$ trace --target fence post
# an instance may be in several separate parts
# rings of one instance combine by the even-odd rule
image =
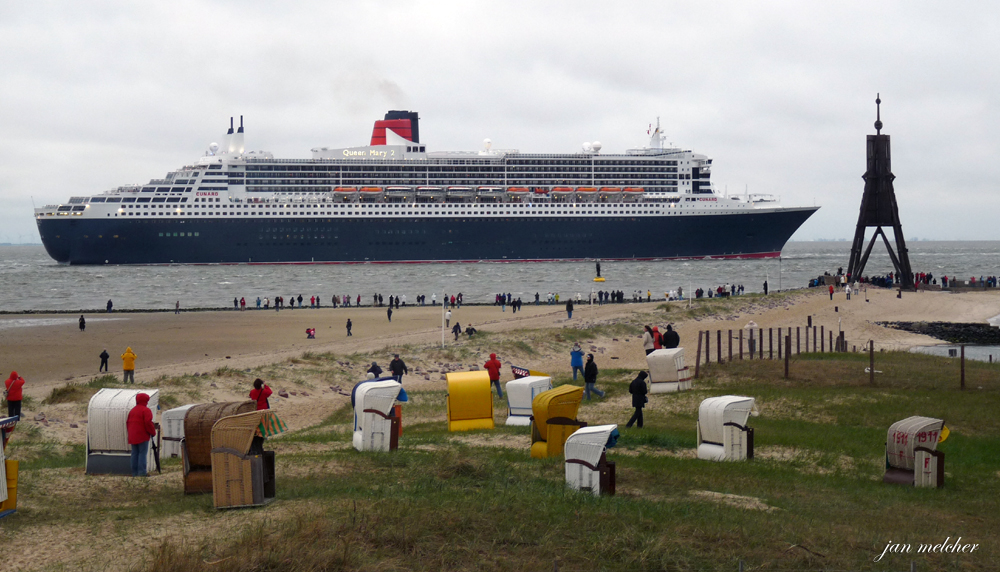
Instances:
[[[738,331],[739,345],[739,360],[742,361],[743,359],[743,329],[739,329]]]
[[[781,360],[782,358],[782,353],[784,344],[783,342],[784,338],[782,336],[782,329],[780,326],[778,329],[778,338],[779,342],[778,347],[778,359]]]
[[[717,330],[717,363],[723,363],[722,356],[722,345],[721,330]]]
[[[796,327],[796,353],[801,355],[800,327]]]
[[[869,368],[870,376],[870,385],[874,386],[875,384],[874,356],[874,345],[873,340],[869,339],[869,350],[870,364]]]
[[[702,338],[703,332],[699,330],[698,346],[697,348],[696,357],[695,372],[694,376],[696,379],[699,378],[700,372],[700,362],[702,343]]]
[[[748,347],[749,359],[752,360],[754,359],[754,355],[756,350],[755,345],[754,330],[750,327],[749,332]]]
[[[733,346],[733,341],[732,328],[728,332],[728,361],[731,362],[733,361],[733,351],[732,344]]]
[[[965,390],[965,344],[961,344],[961,390]]]
[[[817,329],[814,325],[812,328],[812,350],[814,354],[818,351],[817,338]]]
[[[769,328],[769,337],[768,335],[769,342],[768,346],[769,354],[769,360],[774,360],[773,333],[773,328]]]
[[[707,366],[710,362],[711,355],[710,348],[710,330],[705,330],[705,362]]]
[[[820,326],[820,335],[821,353],[825,353],[826,351],[825,328],[825,326]]]
[[[789,334],[785,339],[784,369],[784,375],[785,379],[789,379],[789,356],[791,348],[791,337]]]
[[[759,344],[759,359],[763,359],[764,350],[763,345],[763,328],[759,328],[758,331],[760,343]]]

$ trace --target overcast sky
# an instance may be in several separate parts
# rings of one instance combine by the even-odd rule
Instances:
[[[419,111],[421,139],[431,150],[478,150],[487,136],[495,147],[535,152],[575,152],[586,141],[601,140],[605,154],[645,144],[647,126],[659,117],[670,142],[714,158],[713,180],[720,191],[774,193],[787,205],[822,205],[793,239],[852,238],[863,188],[866,134],[874,133],[875,93],[881,91],[883,131],[891,135],[896,193],[906,236],[946,240],[998,240],[1000,173],[997,102],[1000,55],[1000,4],[993,2],[811,2],[671,2],[378,2],[224,2],[20,2],[0,0],[0,242],[39,242],[31,208],[159,177],[198,158],[212,141],[221,142],[231,116],[245,115],[247,149],[272,151],[278,158],[309,158],[311,147],[366,145],[373,122],[391,108]]]

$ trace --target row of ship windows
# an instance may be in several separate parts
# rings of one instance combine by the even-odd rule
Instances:
[[[467,165],[475,169],[484,169],[501,170],[509,168],[523,168],[530,166],[540,168],[565,169],[608,169],[625,167],[636,168],[650,168],[659,169],[663,166],[674,167],[674,172],[679,161],[602,161],[592,162],[588,161],[532,160],[513,160],[506,163],[496,162],[484,165],[482,161],[458,160],[438,160],[433,163],[420,165],[409,163],[402,165],[388,165],[365,162],[357,164],[333,165],[260,165],[248,164],[245,168],[246,172],[263,171],[331,172],[373,169],[383,171],[389,169],[446,169],[457,170],[454,166]]]
[[[261,186],[256,185],[246,187],[247,192],[299,193],[314,192],[329,192],[334,190],[334,186]],[[445,180],[434,182],[438,186],[490,186],[494,182],[483,180]],[[667,186],[643,184],[644,190],[652,192],[677,192],[676,182],[671,181],[674,186]],[[345,179],[340,183],[344,186],[362,186],[370,182],[362,179]],[[400,185],[422,186],[426,184],[426,181],[410,180],[402,180],[393,182]],[[533,182],[522,180],[512,180],[507,183],[514,186],[531,186]],[[601,181],[595,186],[601,186],[607,183],[622,186],[628,185],[625,181]],[[577,183],[564,180],[560,183],[571,186]]]
[[[385,174],[402,173],[424,174],[429,173],[477,173],[501,175],[512,172],[519,173],[659,173],[677,173],[678,169],[674,167],[636,167],[626,168],[620,167],[592,168],[563,168],[555,167],[533,168],[526,167],[502,168],[477,167],[463,168],[427,167],[378,167],[361,166],[354,168],[344,168],[338,171],[316,172],[307,172],[282,170],[264,171],[249,171],[245,174],[245,178],[261,178],[281,176],[289,176],[307,178],[337,177],[339,173]],[[244,173],[240,172],[229,173],[230,178],[243,178]]]

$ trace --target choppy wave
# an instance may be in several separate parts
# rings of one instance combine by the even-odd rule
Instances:
[[[810,279],[848,265],[851,242],[789,242],[780,259],[635,262],[602,262],[602,275],[607,282],[594,283],[595,265],[589,262],[525,263],[521,262],[449,264],[290,265],[260,266],[223,265],[217,266],[64,266],[52,261],[41,246],[0,246],[0,311],[103,309],[110,298],[118,309],[172,308],[177,300],[184,307],[229,307],[233,298],[245,298],[253,306],[257,297],[321,296],[326,306],[334,294],[360,296],[368,304],[373,294],[405,295],[412,304],[418,294],[463,294],[466,301],[490,303],[497,292],[508,292],[533,302],[535,292],[585,296],[594,288],[625,291],[627,298],[634,289],[662,297],[664,292],[682,287],[685,291],[727,284],[743,284],[748,292],[760,292],[766,279],[771,290],[805,287]],[[1000,242],[912,242],[908,244],[913,271],[944,273],[964,279],[1000,273]],[[877,245],[868,263],[867,274],[888,273],[892,266],[883,246]]]

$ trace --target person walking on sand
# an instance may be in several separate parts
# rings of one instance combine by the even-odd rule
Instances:
[[[391,305],[390,305],[387,310],[387,317],[389,322],[391,323],[392,316],[393,310]]]
[[[180,314],[180,304],[178,299],[176,302],[175,300],[175,315],[176,315]]]
[[[571,319],[574,307],[572,299],[571,298],[566,302],[567,319]]]
[[[495,353],[491,353],[490,358],[484,365],[484,369],[486,369],[489,375],[490,381],[496,388],[498,396],[501,400],[504,397],[500,383],[500,371],[502,366]]]
[[[455,326],[453,326],[451,330],[455,337],[455,341],[458,341],[459,336],[462,330],[461,326],[459,322],[456,322]]]
[[[583,352],[578,342],[574,344],[571,350],[571,366],[573,374],[573,380],[576,381],[578,373],[583,373]]]
[[[449,327],[450,325],[450,320],[452,316],[451,310],[449,310],[445,312],[445,327]]]
[[[591,399],[591,393],[595,393],[598,397],[603,398],[606,393],[596,388],[598,369],[594,360],[593,354],[587,354],[587,360],[584,370],[585,394],[588,401]]]
[[[108,361],[110,357],[106,349],[103,349],[101,354],[98,356],[101,360],[99,368],[99,372],[103,371],[106,372],[108,371]]]
[[[646,355],[648,355],[654,351],[654,346],[652,330],[650,326],[646,325],[644,328],[643,339],[643,347]]]
[[[113,304],[111,299],[109,299],[106,306],[107,310],[107,313],[112,313],[113,308]]]
[[[346,324],[347,336],[350,337],[352,336],[352,323],[350,318],[348,318]]]
[[[630,428],[634,423],[641,429],[643,426],[643,408],[648,400],[646,395],[648,391],[645,380],[648,374],[644,371],[640,371],[635,379],[629,384],[629,392],[632,396],[632,406],[636,409],[625,427]]]
[[[18,375],[16,371],[12,371],[9,377],[4,383],[4,392],[7,402],[8,417],[20,416],[21,412],[21,407],[23,396],[23,391],[24,379]]]
[[[833,300],[834,288],[832,284],[830,285],[829,286],[829,294],[831,302]]]
[[[402,376],[408,372],[406,364],[400,358],[399,354],[394,354],[394,359],[390,361],[389,370],[397,382],[402,383]]]
[[[131,447],[131,456],[130,460],[132,477],[147,477],[147,462],[150,439],[156,436],[156,428],[153,422],[153,414],[147,405],[151,397],[145,393],[137,393],[136,398],[136,405],[129,411],[126,421],[128,440]]]
[[[123,374],[123,383],[135,383],[134,378],[135,360],[137,359],[137,355],[133,351],[131,347],[127,347],[126,351],[122,355],[124,376]]]
[[[81,332],[85,331],[86,325],[86,321],[83,315],[81,315],[79,319],[79,328]]]
[[[256,410],[261,410],[270,409],[268,397],[273,393],[270,387],[265,384],[262,379],[258,378],[253,383],[253,388],[249,394],[249,398],[256,403]]]
[[[377,364],[377,363],[373,361],[370,368],[368,369],[366,373],[371,373],[377,378],[381,376],[383,371]]]

